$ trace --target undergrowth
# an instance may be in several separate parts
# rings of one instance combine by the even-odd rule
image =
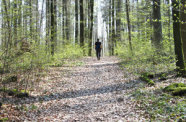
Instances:
[[[70,60],[74,60],[83,56],[83,50],[78,45],[70,44],[56,47],[55,54],[52,56],[49,48],[44,45],[37,45],[39,44],[24,42],[24,41],[19,43],[17,47],[11,48],[6,54],[6,51],[0,50],[0,56],[1,54],[0,61],[0,89],[2,88],[15,89],[28,91],[26,90],[31,89],[42,79],[40,78],[44,75],[47,68],[53,66],[58,67],[63,65]],[[26,43],[28,47],[23,47],[23,44],[20,43]],[[81,61],[76,65],[82,65]],[[14,79],[12,81],[12,75]]]
[[[180,120],[184,121],[185,118],[184,118],[186,111],[186,102],[185,98],[181,97],[175,97],[169,94],[165,93],[162,92],[162,89],[153,90],[139,89],[139,90],[134,91],[132,95],[136,102],[140,104],[136,106],[138,109],[143,110],[145,111],[144,116],[146,116],[152,120],[150,121],[182,121]]]
[[[134,42],[133,49],[132,53],[128,47],[128,43],[126,42],[121,42],[117,44],[117,47],[115,51],[121,59],[123,61],[119,64],[121,64],[121,68],[123,68],[127,70],[129,72],[133,74],[140,75],[144,72],[147,72],[155,74],[162,72],[166,72],[174,70],[176,68],[175,65],[175,58],[173,50],[169,50],[170,44],[164,42],[164,45],[161,51],[156,51],[158,50],[154,49],[150,41],[148,42],[146,42],[142,40],[137,40],[133,39],[133,44]]]

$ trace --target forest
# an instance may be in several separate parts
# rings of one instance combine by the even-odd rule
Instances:
[[[13,121],[91,121],[123,122],[128,121],[177,121],[182,122],[186,121],[186,26],[186,0],[1,0],[0,3],[0,122]],[[97,40],[101,41],[100,52],[100,61],[97,52]]]

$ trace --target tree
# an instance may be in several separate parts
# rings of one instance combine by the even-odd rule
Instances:
[[[18,26],[17,28],[18,24],[17,22],[18,20],[18,11],[17,4],[17,0],[14,0],[14,9],[13,7],[14,10],[13,15],[14,13],[13,19],[14,23],[13,21],[14,27],[14,33],[13,36],[14,34],[13,42],[14,40],[14,44],[16,47],[17,35],[18,37],[17,33],[17,30]]]
[[[154,31],[153,36],[153,41],[152,39],[153,44],[156,48],[157,49],[161,49],[162,35],[162,28],[161,19],[161,15],[160,8],[161,4],[160,0],[153,0],[153,27]]]
[[[126,14],[127,18],[128,30],[128,34],[129,44],[130,50],[132,53],[133,48],[132,50],[132,45],[131,32],[131,26],[130,22],[129,9],[129,5],[130,5],[128,0],[126,0]]]
[[[56,14],[57,11],[56,8],[57,10],[56,5],[57,5],[56,0],[52,0],[51,3],[51,54],[53,57],[56,43],[57,32],[55,31],[57,31],[57,27]]]
[[[83,4],[83,0],[80,0],[80,45],[83,49],[84,47],[84,13]],[[85,52],[84,53],[85,55]]]
[[[172,0],[172,8],[173,24],[173,29],[174,43],[175,49],[176,61],[177,59],[176,64],[178,72],[178,73],[183,74],[184,74],[185,70],[184,72],[185,68],[184,61],[183,53],[183,49],[180,29],[180,21],[179,2],[176,0]]]
[[[78,2],[79,4],[78,0],[75,0],[75,42],[77,45],[78,41],[78,34],[79,28],[78,30],[79,22],[79,17],[78,14],[79,16],[78,12],[79,8],[79,6]]]
[[[116,21],[116,31],[117,35],[116,33],[117,41],[121,41],[121,13],[122,5],[121,7],[122,3],[122,0],[118,0],[117,3],[116,18],[117,16]]]
[[[116,54],[114,53],[115,41],[116,41],[115,36],[116,38],[115,33],[115,2],[116,1],[112,0],[112,42],[111,47],[112,55]]]
[[[91,8],[90,17],[90,28],[89,41],[89,56],[91,56],[92,49],[92,45],[93,33],[93,25],[94,11],[94,0],[90,0],[90,10]]]
[[[183,45],[184,59],[186,64],[186,1],[184,0],[182,0],[181,3],[182,3],[181,12],[181,33]]]

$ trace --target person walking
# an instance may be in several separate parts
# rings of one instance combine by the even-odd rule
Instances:
[[[102,45],[101,42],[100,43],[98,38],[97,41],[95,44],[96,55],[98,60],[100,60],[101,54]]]

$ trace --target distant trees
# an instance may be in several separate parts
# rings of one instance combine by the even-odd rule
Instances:
[[[183,47],[186,45],[185,29],[186,31],[185,22],[185,0],[181,0],[181,4],[177,5],[177,1],[173,0],[171,2],[178,6],[173,6],[177,11],[171,11],[171,3],[170,0],[155,0],[151,1],[147,0],[108,0],[104,1],[104,4],[99,5],[101,9],[102,13],[99,13],[102,18],[97,18],[98,16],[94,12],[98,10],[95,0],[2,0],[1,5],[1,11],[0,15],[1,19],[1,47],[9,56],[9,50],[10,50],[19,46],[18,42],[24,38],[27,42],[38,45],[36,46],[44,46],[46,53],[55,56],[56,51],[62,47],[67,45],[80,46],[84,51],[84,55],[88,55],[91,56],[93,51],[92,48],[96,39],[101,34],[97,34],[98,28],[99,26],[102,30],[102,37],[99,38],[105,37],[104,44],[106,49],[105,50],[108,55],[117,55],[118,47],[124,46],[130,52],[135,51],[139,43],[144,45],[151,44],[148,48],[152,49],[153,51],[152,57],[156,55],[168,55],[165,51],[169,45],[169,53],[173,54],[173,49],[175,45],[175,53],[177,56],[177,66],[184,68],[183,66],[181,55],[186,59],[186,48]],[[99,21],[103,20],[102,25],[97,25]],[[154,53],[154,46],[156,50]],[[181,23],[177,22],[181,20]]]

